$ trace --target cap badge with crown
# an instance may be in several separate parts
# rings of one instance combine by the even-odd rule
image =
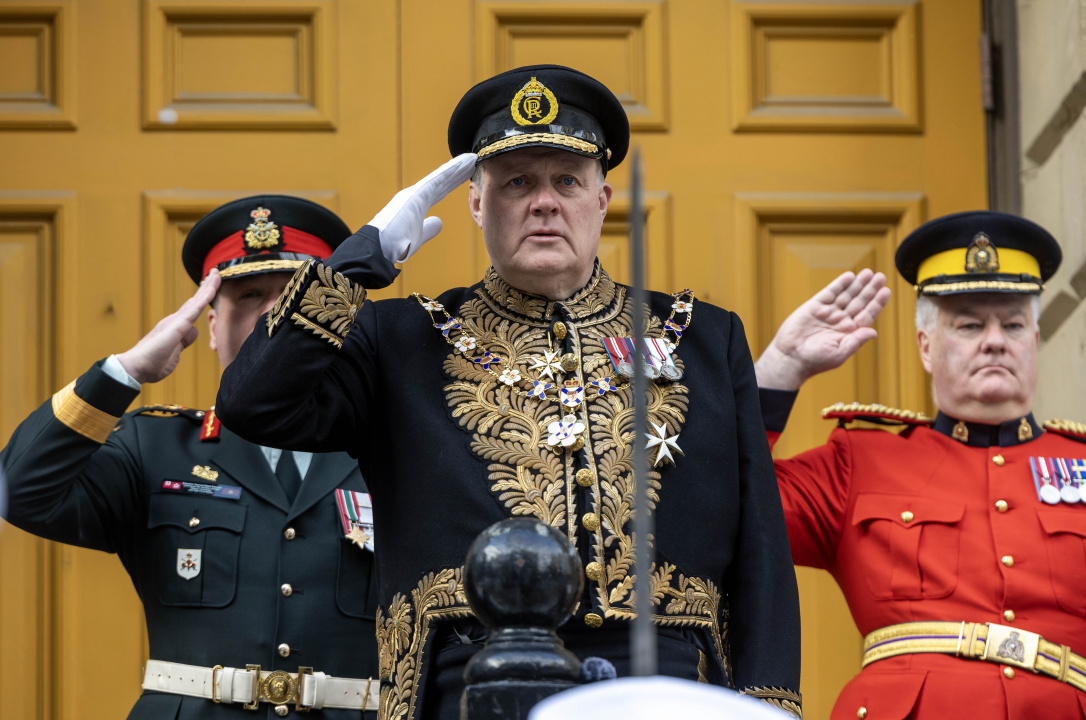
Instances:
[[[965,271],[971,273],[990,273],[999,271],[998,251],[986,233],[979,232],[974,237],[966,253]]]
[[[550,123],[557,117],[559,110],[559,105],[555,94],[533,76],[515,95],[511,104],[511,111],[514,121],[519,125],[545,125]]]
[[[248,226],[244,236],[246,247],[252,250],[265,250],[279,245],[280,232],[277,225],[268,219],[271,213],[269,209],[262,207],[258,207],[249,213],[253,220]]]

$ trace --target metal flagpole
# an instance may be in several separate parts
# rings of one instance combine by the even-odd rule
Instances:
[[[641,159],[639,149],[635,148],[633,154],[631,186],[630,234],[632,275],[633,327],[635,351],[633,360],[634,370],[633,386],[634,408],[633,467],[635,490],[633,529],[635,537],[635,569],[636,617],[633,623],[631,635],[632,675],[637,676],[651,676],[657,674],[657,653],[655,629],[651,621],[649,536],[653,533],[653,519],[649,516],[646,436],[647,424],[646,350],[644,335],[648,322],[644,266]]]

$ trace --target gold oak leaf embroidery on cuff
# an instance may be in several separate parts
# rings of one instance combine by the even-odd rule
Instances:
[[[315,277],[302,297],[298,310],[292,314],[291,318],[296,324],[325,339],[338,348],[342,347],[342,342],[352,326],[355,318],[366,297],[365,289],[352,283],[343,275],[322,264],[316,264],[315,269]]]
[[[300,290],[305,284],[315,263],[313,259],[307,259],[296,271],[266,317],[266,324],[269,337],[273,336],[274,332],[293,307]]]
[[[760,699],[773,706],[787,712],[793,716],[802,720],[802,699],[799,693],[780,687],[747,687],[741,691],[741,694]]]

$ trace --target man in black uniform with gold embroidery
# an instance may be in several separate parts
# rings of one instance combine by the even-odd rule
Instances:
[[[681,294],[651,294],[650,438],[634,438],[628,350],[634,312],[627,288],[615,284],[595,259],[611,191],[604,174],[622,162],[630,133],[622,105],[606,87],[584,74],[558,66],[534,66],[505,72],[470,89],[453,113],[448,132],[453,160],[398,196],[325,262],[304,265],[224,376],[218,406],[226,424],[252,440],[315,450],[345,450],[358,458],[374,493],[381,591],[377,627],[382,680],[381,719],[457,718],[463,667],[485,635],[463,597],[462,568],[468,545],[483,528],[510,516],[532,515],[564,532],[581,555],[587,582],[574,616],[559,631],[567,647],[580,656],[603,656],[628,674],[628,623],[633,616],[632,443],[648,445],[656,529],[652,585],[661,674],[728,685],[798,713],[799,638],[797,592],[771,460],[760,425],[756,381],[742,326],[736,315]],[[492,266],[479,284],[439,295],[364,303],[366,289],[388,286],[401,263],[441,229],[429,208],[470,176],[469,207],[484,236]]]
[[[273,195],[240,199],[218,208],[195,225],[185,242],[182,261],[200,290],[131,349],[95,364],[21,423],[0,456],[10,494],[7,519],[20,528],[48,539],[116,553],[130,574],[144,606],[150,645],[143,693],[128,717],[140,720],[278,717],[306,708],[314,718],[363,720],[377,705],[374,611],[376,603],[369,495],[356,463],[345,454],[291,453],[252,444],[221,427],[214,414],[172,406],[147,407],[122,416],[144,382],[157,382],[174,371],[182,351],[196,339],[195,321],[209,303],[210,343],[226,367],[259,317],[273,304],[294,270],[308,258],[324,258],[351,232],[335,214],[305,199]]]

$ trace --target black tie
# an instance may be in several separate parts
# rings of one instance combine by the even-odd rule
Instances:
[[[288,450],[283,450],[277,465],[275,474],[279,479],[287,496],[289,502],[293,503],[302,483],[302,479],[293,455],[292,451]]]

